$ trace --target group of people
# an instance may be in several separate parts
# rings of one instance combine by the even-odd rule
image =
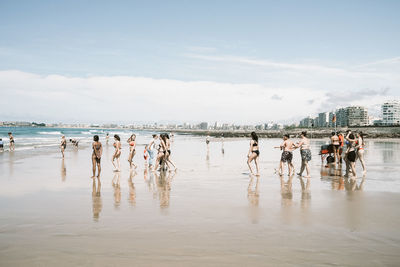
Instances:
[[[8,133],[9,139],[9,151],[14,151],[15,149],[15,141],[13,136],[11,132]],[[1,137],[0,139],[0,152],[4,152],[4,143]]]
[[[151,171],[160,170],[172,170],[171,165],[174,169],[175,172],[177,169],[171,158],[171,145],[170,136],[165,133],[158,135],[154,134],[150,142],[145,147],[143,156],[146,163],[146,168],[148,167]],[[98,134],[93,137],[92,149],[93,149],[92,157],[93,177],[96,177],[96,168],[97,170],[97,177],[100,177],[101,167],[101,158],[103,149]],[[122,149],[121,139],[119,135],[115,134],[113,146],[115,148],[111,161],[114,168],[114,172],[120,172],[121,169],[120,160]],[[138,167],[134,164],[133,159],[136,154],[136,135],[132,134],[127,140],[129,147],[128,161],[131,169]],[[106,138],[107,142],[108,138]]]
[[[340,132],[332,132],[331,137],[331,144],[333,152],[333,164],[340,164],[344,161],[346,165],[346,172],[345,176],[349,176],[351,172],[353,177],[357,177],[356,170],[356,161],[359,160],[361,164],[363,170],[363,174],[365,174],[366,170],[364,158],[364,149],[365,145],[364,136],[362,132],[353,132],[349,129],[344,135]],[[344,149],[345,144],[346,148]]]
[[[334,159],[333,164],[340,164],[344,161],[346,165],[346,172],[345,176],[349,177],[351,173],[353,179],[357,177],[355,164],[356,160],[360,160],[363,170],[364,175],[366,172],[364,157],[364,147],[365,145],[363,132],[357,133],[353,133],[352,131],[348,130],[344,136],[340,133],[333,132],[331,138],[331,145],[333,148]],[[283,175],[285,162],[288,167],[288,175],[291,176],[296,172],[293,164],[293,151],[299,148],[301,159],[301,167],[297,175],[302,176],[305,170],[306,174],[305,178],[310,178],[310,169],[309,162],[312,158],[310,147],[310,141],[307,137],[307,131],[302,131],[300,140],[297,142],[293,142],[288,134],[283,135],[283,143],[275,148],[282,150],[278,172],[279,175]],[[256,133],[252,131],[250,145],[247,157],[247,164],[252,175],[259,176],[259,158],[260,154],[258,138]],[[254,172],[250,162],[254,161],[256,172]],[[346,144],[346,150],[342,149]]]

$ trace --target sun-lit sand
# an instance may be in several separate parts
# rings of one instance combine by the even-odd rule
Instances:
[[[101,184],[91,178],[91,149],[87,144],[76,150],[68,145],[64,161],[57,147],[30,152],[0,153],[0,266],[76,266],[87,265],[110,266],[128,265],[135,266],[241,266],[312,265],[363,266],[400,265],[400,217],[397,211],[400,204],[400,182],[399,178],[400,140],[369,140],[366,149],[367,174],[365,178],[360,177],[354,182],[334,175],[336,171],[323,168],[317,152],[324,140],[313,140],[312,179],[284,176],[282,180],[273,170],[278,166],[280,151],[272,148],[281,143],[279,139],[260,140],[261,178],[249,177],[246,161],[249,139],[225,139],[223,155],[221,151],[222,144],[216,139],[212,139],[209,152],[202,137],[176,136],[171,154],[179,169],[177,173],[146,174],[143,167],[142,144],[134,160],[139,166],[136,172],[129,172],[127,159],[128,149],[124,143],[121,174],[112,172],[111,157],[113,150],[111,143],[105,147],[102,162]],[[295,167],[299,169],[300,155],[295,151]],[[143,144],[148,140],[140,136],[138,143]]]

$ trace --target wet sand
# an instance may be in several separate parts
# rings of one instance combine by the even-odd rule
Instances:
[[[282,180],[274,171],[278,164],[280,152],[271,148],[281,142],[277,139],[261,140],[261,178],[249,177],[246,162],[248,139],[225,139],[223,155],[221,143],[213,139],[208,152],[202,137],[177,136],[173,145],[172,156],[179,169],[176,175],[166,173],[159,175],[144,174],[141,146],[134,160],[140,165],[136,174],[129,171],[127,159],[127,146],[123,147],[121,174],[113,174],[110,161],[113,150],[111,145],[105,148],[102,160],[103,171],[100,181],[91,179],[91,151],[88,146],[75,150],[68,146],[64,161],[60,153],[36,152],[29,155],[18,152],[0,154],[0,266],[80,266],[87,265],[110,266],[241,266],[311,265],[364,266],[400,265],[400,216],[397,211],[400,204],[400,181],[399,176],[400,140],[368,141],[366,153],[368,172],[365,178],[358,178],[355,183],[336,175],[338,171],[322,168],[317,152],[322,140],[313,140],[312,179],[284,176]],[[295,167],[299,169],[299,152],[295,151]]]

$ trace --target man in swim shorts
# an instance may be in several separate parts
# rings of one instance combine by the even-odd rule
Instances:
[[[283,171],[284,163],[288,163],[288,175],[291,176],[294,172],[294,167],[292,163],[293,155],[292,151],[296,148],[294,144],[290,139],[288,134],[285,134],[283,137],[284,142],[281,144],[280,149],[283,150],[281,157],[279,170],[279,174],[283,176]]]

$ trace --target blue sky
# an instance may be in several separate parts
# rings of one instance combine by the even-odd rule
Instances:
[[[0,1],[0,69],[3,73],[0,83],[0,90],[11,98],[20,98],[15,92],[9,71],[17,71],[22,77],[14,77],[19,81],[28,75],[38,75],[38,89],[49,75],[59,75],[71,79],[82,79],[82,84],[69,88],[60,89],[72,99],[76,98],[76,91],[83,87],[91,92],[97,88],[88,86],[86,78],[123,76],[134,80],[140,77],[157,80],[157,86],[163,88],[162,80],[181,82],[211,82],[226,87],[225,95],[210,108],[210,113],[203,113],[204,120],[211,120],[218,107],[222,107],[233,97],[246,98],[241,93],[231,96],[234,86],[240,86],[246,91],[246,85],[256,86],[261,94],[274,95],[280,91],[281,105],[293,106],[295,98],[288,102],[286,95],[302,91],[301,97],[308,94],[317,96],[303,99],[298,103],[311,103],[313,107],[276,117],[270,116],[271,110],[260,107],[254,114],[250,112],[248,120],[245,114],[248,106],[238,110],[239,114],[226,114],[218,119],[227,121],[256,122],[272,120],[289,120],[321,111],[325,108],[333,109],[342,104],[326,105],[315,104],[321,97],[329,101],[329,92],[352,93],[344,104],[364,104],[376,109],[377,103],[358,98],[360,92],[367,90],[376,93],[376,99],[398,97],[400,93],[400,82],[398,76],[400,69],[400,20],[398,14],[400,10],[400,1],[173,1]],[[177,107],[180,102],[171,96],[170,102],[175,108],[174,112],[156,116],[144,116],[141,120],[202,120],[195,111],[203,109],[201,104],[192,108],[192,116],[181,116],[181,110]],[[45,115],[46,110],[26,117],[23,104],[20,111],[12,111],[13,104],[0,112],[10,119],[21,119],[25,117],[47,120],[74,120],[74,116],[68,117],[61,114],[56,117]],[[184,87],[185,93],[181,101],[186,101],[193,96],[203,97],[207,101],[207,95],[198,95],[202,88]],[[132,81],[132,87],[127,94],[133,102],[138,89]],[[43,103],[30,103],[29,108],[43,107]],[[158,105],[149,97],[142,98],[151,105]],[[51,83],[45,86],[52,90],[60,85]],[[113,121],[114,117],[103,115],[105,121]],[[233,103],[246,106],[247,101]],[[248,91],[249,102],[254,93]],[[83,120],[99,120],[88,116]],[[47,109],[57,108],[45,103]],[[123,122],[133,119],[120,117]],[[72,108],[65,103],[64,109]]]

